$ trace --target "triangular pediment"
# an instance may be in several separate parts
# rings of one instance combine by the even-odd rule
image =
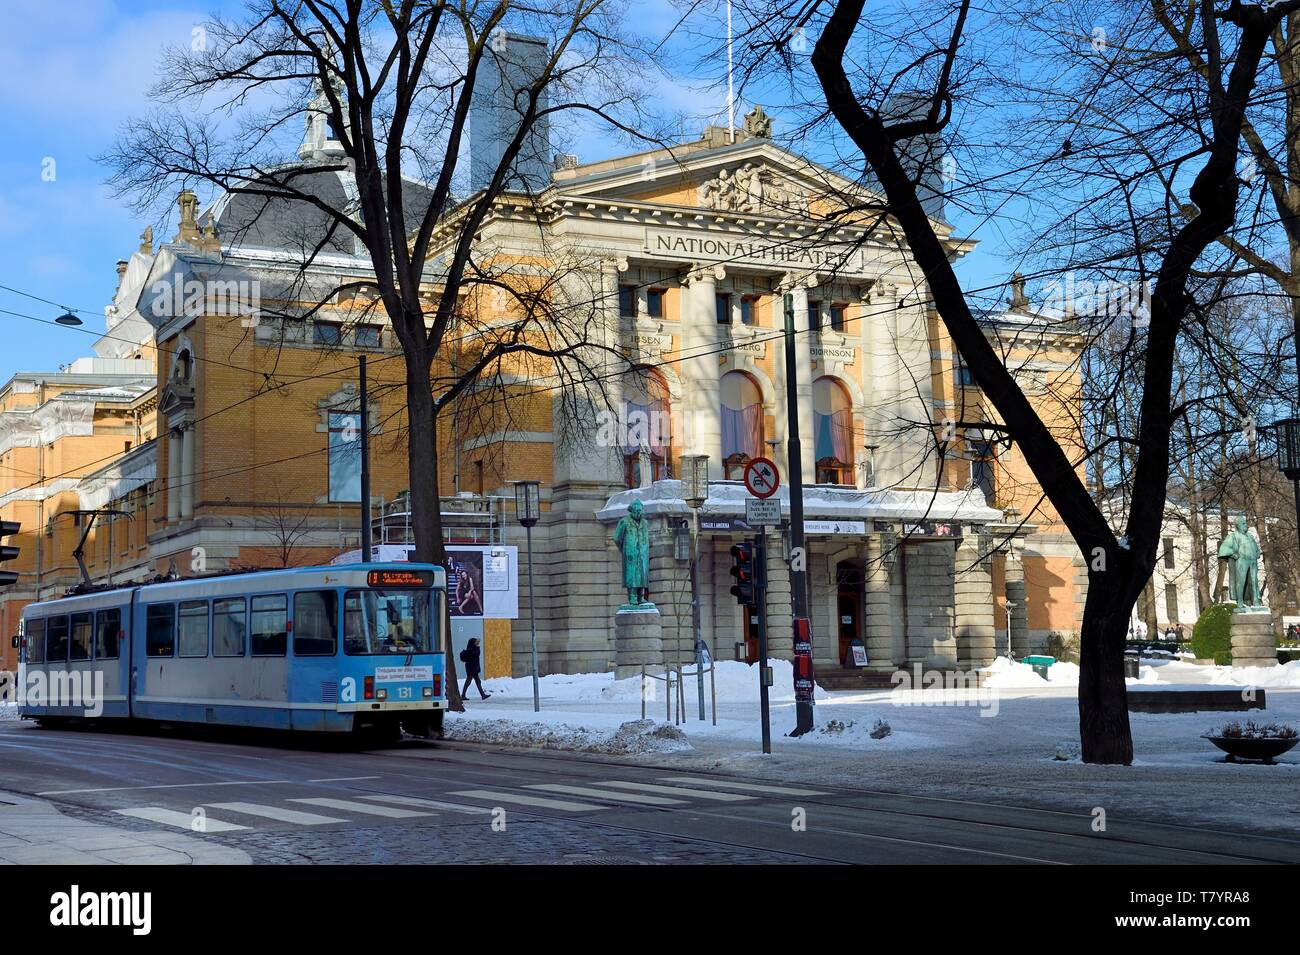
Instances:
[[[828,203],[841,205],[851,197],[858,204],[866,194],[858,185],[763,138],[739,138],[736,143],[726,142],[725,133],[712,139],[673,148],[640,153],[566,170],[556,174],[554,188],[566,198],[635,202],[777,218],[802,218],[822,212]]]

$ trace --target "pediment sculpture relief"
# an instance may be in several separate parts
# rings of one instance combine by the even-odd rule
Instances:
[[[808,213],[808,196],[802,190],[777,178],[770,169],[751,163],[746,163],[733,171],[721,170],[716,178],[705,182],[699,188],[699,197],[702,205],[713,210],[724,211],[806,217]]]

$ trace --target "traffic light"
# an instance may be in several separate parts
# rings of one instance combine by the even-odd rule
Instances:
[[[20,548],[10,544],[0,544],[0,563],[14,560],[19,556]],[[10,521],[0,521],[0,539],[6,538],[18,533],[21,527],[20,522]],[[19,574],[14,571],[0,570],[0,587],[10,586],[17,582]]]
[[[742,606],[755,606],[758,602],[758,583],[754,545],[750,540],[731,546],[730,553],[734,561],[729,573],[735,578],[735,584],[730,588],[730,592]]]

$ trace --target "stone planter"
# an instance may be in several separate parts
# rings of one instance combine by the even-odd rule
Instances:
[[[1235,762],[1240,759],[1258,761],[1271,766],[1277,757],[1287,752],[1300,743],[1300,738],[1294,737],[1289,738],[1267,737],[1226,737],[1207,734],[1203,737],[1227,754],[1225,762]]]

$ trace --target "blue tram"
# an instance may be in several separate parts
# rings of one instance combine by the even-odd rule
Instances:
[[[285,569],[165,581],[83,593],[29,605],[23,612],[20,715],[43,723],[77,719],[128,719],[325,732],[377,731],[394,735],[401,728],[421,736],[440,731],[444,710],[446,571],[431,564],[385,563]]]

